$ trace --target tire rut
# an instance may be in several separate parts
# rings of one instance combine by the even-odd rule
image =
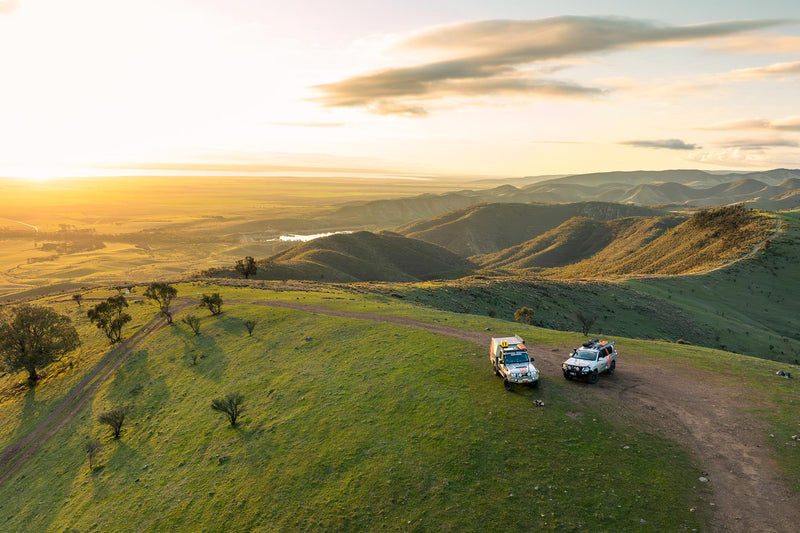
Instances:
[[[712,373],[676,367],[660,360],[657,367],[645,354],[622,354],[622,362],[614,375],[603,375],[596,385],[575,381],[575,397],[595,406],[598,399],[608,400],[609,415],[630,423],[632,414],[642,430],[653,431],[675,440],[688,450],[702,470],[698,472],[698,487],[703,484],[699,479],[701,475],[707,478],[712,492],[706,502],[707,530],[714,532],[795,532],[800,521],[800,497],[786,487],[766,441],[767,430],[765,424],[743,409],[744,399],[734,385],[720,384]],[[288,308],[325,315],[397,324],[488,346],[492,335],[403,317],[370,313],[332,310],[321,306],[281,301],[263,301],[260,305]],[[567,353],[571,347],[529,344],[536,355],[537,366],[548,376],[560,378],[562,357],[554,352]]]

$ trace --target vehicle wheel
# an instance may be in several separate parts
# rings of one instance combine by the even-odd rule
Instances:
[[[616,361],[612,360],[609,366],[608,370],[608,374],[610,375],[614,374],[615,370],[615,362]]]
[[[504,386],[507,391],[513,391],[514,387],[514,384],[509,381],[508,379],[504,379]]]
[[[598,381],[599,377],[599,375],[597,371],[596,370],[589,374],[588,379],[588,383],[590,384],[594,384]]]
[[[570,380],[574,379],[573,378],[572,376],[566,373],[563,373],[565,379]]]
[[[532,388],[538,388],[539,384],[539,380],[537,380],[530,384],[531,389]]]

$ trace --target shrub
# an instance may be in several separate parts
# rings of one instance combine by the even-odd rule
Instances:
[[[196,315],[191,314],[183,318],[182,322],[189,326],[196,336],[200,333],[200,320]]]
[[[514,316],[515,321],[525,324],[533,325],[534,321],[534,313],[533,309],[527,307],[523,307],[516,310]]]
[[[257,323],[255,320],[246,320],[245,319],[244,324],[248,332],[248,336],[252,336],[252,333]]]
[[[112,432],[113,438],[118,439],[126,416],[126,409],[120,408],[116,408],[109,411],[105,412],[98,416],[98,422],[108,425]]]
[[[232,427],[235,427],[237,420],[245,408],[243,406],[244,397],[242,394],[237,392],[238,393],[230,393],[223,398],[214,399],[211,404],[211,408],[216,411],[224,413],[228,419]]]

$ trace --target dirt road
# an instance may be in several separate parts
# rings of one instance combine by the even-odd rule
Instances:
[[[707,530],[714,532],[796,532],[800,526],[800,498],[786,487],[771,456],[766,441],[769,437],[764,423],[741,408],[749,403],[737,386],[721,382],[714,374],[670,366],[662,359],[655,366],[646,355],[623,352],[614,376],[603,375],[595,386],[573,381],[577,397],[589,404],[596,404],[598,399],[610,399],[608,415],[632,420],[632,414],[646,430],[658,432],[681,443],[693,456],[701,468],[697,475],[707,478],[713,494],[706,503],[707,515],[711,517]],[[491,333],[467,330],[395,316],[339,311],[299,303],[270,301],[262,305],[291,308],[313,313],[398,324],[464,340],[488,347]],[[533,344],[537,365],[550,379],[561,379],[561,365],[572,346],[546,346]]]
[[[697,478],[704,474],[713,490],[713,495],[706,503],[710,522],[707,529],[714,532],[796,532],[800,523],[800,497],[790,492],[783,483],[766,444],[766,429],[763,423],[740,407],[745,404],[742,394],[732,385],[719,382],[714,375],[670,366],[662,359],[656,367],[644,354],[622,352],[616,375],[603,375],[595,386],[573,381],[576,397],[594,405],[601,399],[609,407],[608,416],[637,420],[647,431],[657,431],[682,443],[702,466]],[[56,409],[53,413],[27,436],[9,447],[0,458],[0,486],[34,454],[36,450],[71,419],[101,383],[108,379],[137,345],[164,324],[157,317],[107,356]],[[393,316],[332,310],[322,307],[290,302],[266,301],[260,305],[289,308],[313,313],[397,324],[488,346],[491,334]],[[571,346],[546,346],[533,344],[537,365],[551,379],[560,379],[560,365]]]

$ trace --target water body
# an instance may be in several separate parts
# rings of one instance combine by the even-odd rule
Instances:
[[[295,234],[281,235],[277,240],[284,242],[307,242],[321,237],[325,237],[334,235],[339,234],[349,234],[354,233],[351,231],[338,231],[334,232],[330,232],[313,234],[305,235]]]

